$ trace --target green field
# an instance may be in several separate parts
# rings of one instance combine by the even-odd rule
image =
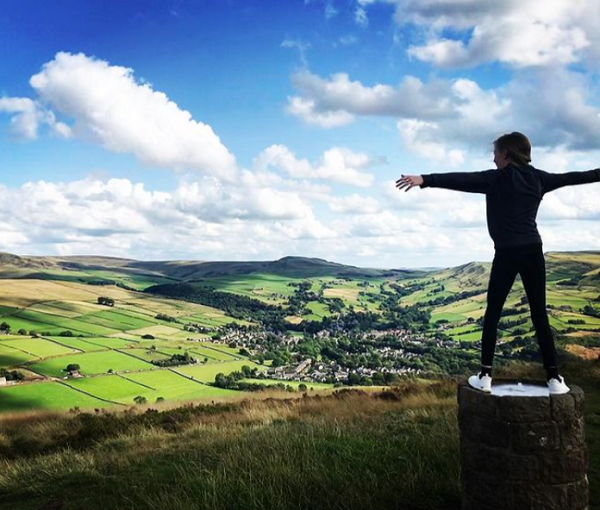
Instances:
[[[256,367],[260,371],[265,370],[267,367],[248,360],[240,360],[238,361],[225,361],[217,363],[212,363],[204,365],[185,365],[187,366],[174,367],[173,370],[177,372],[193,378],[196,380],[208,383],[212,383],[218,373],[222,373],[227,374],[231,372],[241,370],[242,365],[246,365],[252,368]]]
[[[99,408],[111,406],[111,404],[75,390],[64,384],[52,381],[14,385],[0,389],[0,412],[36,409],[67,410],[76,406],[83,408]]]
[[[106,373],[110,368],[114,371],[137,370],[147,370],[155,367],[154,366],[141,360],[113,350],[96,352],[90,352],[47,359],[29,365],[28,368],[47,376],[56,377],[64,377],[66,374],[63,369],[69,364],[75,363],[81,365],[80,373],[87,375]]]

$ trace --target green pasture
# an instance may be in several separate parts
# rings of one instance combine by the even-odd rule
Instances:
[[[38,382],[4,387],[0,389],[0,412],[18,411],[39,409],[58,410],[67,410],[73,407],[77,406],[81,408],[102,408],[107,407],[111,404],[75,390],[66,385],[59,382],[49,381],[51,382]]]
[[[133,404],[133,398],[139,395],[149,397],[155,391],[130,380],[115,374],[101,376],[89,377],[68,380],[67,384],[72,387],[86,392],[103,399],[129,404]]]
[[[126,348],[130,346],[137,346],[139,343],[139,341],[128,339],[121,338],[117,337],[87,337],[83,340],[90,344],[112,349],[121,349]]]
[[[430,319],[430,323],[434,323],[440,320],[447,320],[452,323],[453,322],[463,322],[468,319],[465,315],[453,313],[444,312],[436,313],[438,312],[433,312]]]
[[[22,338],[7,340],[2,340],[2,344],[22,351],[37,357],[58,356],[58,355],[69,354],[76,352],[73,348],[64,346],[42,338],[20,337]]]
[[[122,374],[127,379],[145,385],[151,388],[155,391],[152,395],[152,401],[156,397],[161,396],[167,400],[174,399],[184,399],[226,397],[239,395],[241,392],[213,387],[192,380],[177,373],[170,369],[159,369],[159,370]]]
[[[64,370],[68,364],[76,363],[80,365],[80,372],[83,374],[97,374],[106,373],[110,368],[114,371],[137,370],[146,370],[154,368],[152,364],[113,350],[90,352],[72,355],[68,355],[44,360],[29,365],[29,368],[44,375],[56,377],[63,377],[67,375]]]
[[[316,390],[321,389],[328,389],[333,388],[333,384],[322,383],[314,382],[308,382],[294,381],[271,379],[262,379],[249,378],[245,379],[242,379],[242,382],[254,383],[266,385],[270,385],[280,383],[287,385],[289,385],[294,388],[297,389],[300,384],[305,384],[310,392],[311,388],[313,388]]]
[[[253,362],[249,360],[240,360],[238,361],[224,361],[217,363],[204,364],[188,365],[173,367],[173,370],[177,372],[193,378],[196,380],[208,383],[214,382],[215,377],[218,373],[222,373],[226,375],[234,371],[239,371],[244,364],[252,368],[256,367],[260,371],[264,371],[267,367]]]
[[[36,356],[31,355],[18,350],[8,346],[3,340],[0,344],[0,367],[11,367],[17,365],[36,359]]]
[[[230,361],[236,359],[242,358],[242,356],[238,354],[229,353],[219,349],[213,348],[208,347],[203,344],[196,344],[190,347],[190,351],[196,354],[201,357],[205,356],[209,358],[219,361],[223,360],[226,361]]]
[[[303,278],[293,278],[269,274],[253,273],[254,274],[228,276],[209,278],[202,278],[201,282],[194,282],[194,285],[201,286],[212,286],[217,290],[229,292],[257,299],[270,304],[278,304],[283,301],[273,294],[281,295],[288,297],[294,293],[295,287],[288,286],[288,283],[293,282],[299,283],[308,280]]]
[[[106,349],[104,347],[90,342],[86,339],[75,337],[51,337],[49,336],[44,338],[52,339],[55,342],[70,348],[85,352],[102,350]]]
[[[191,315],[178,318],[183,324],[190,323],[198,324],[205,327],[213,327],[211,328],[222,326],[229,323],[234,322],[238,324],[248,325],[251,324],[247,321],[232,318],[224,314],[225,313],[219,314],[214,313],[209,315]]]
[[[122,331],[133,330],[148,327],[158,324],[162,324],[164,321],[155,320],[141,319],[132,314],[130,315],[125,311],[102,311],[80,317],[80,320],[90,324],[100,325],[108,328],[122,330]]]
[[[166,353],[162,352],[155,351],[150,349],[134,348],[130,348],[125,351],[131,355],[144,360],[148,362],[155,360],[162,360],[169,359],[170,355]]]
[[[92,324],[76,319],[62,317],[57,315],[44,313],[31,310],[21,310],[5,320],[10,324],[12,330],[17,330],[22,328],[28,330],[56,332],[67,330],[77,333],[100,336],[114,333],[115,329]]]

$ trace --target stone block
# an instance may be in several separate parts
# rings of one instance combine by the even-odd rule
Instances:
[[[472,500],[481,505],[493,505],[494,508],[503,509],[511,509],[513,505],[513,498],[512,485],[498,476],[494,477],[486,476],[472,472],[463,481],[463,492],[469,495]]]
[[[569,385],[571,391],[568,393],[573,397],[575,401],[575,406],[576,410],[579,415],[583,415],[584,409],[584,394],[582,389],[578,386],[573,385]]]
[[[574,483],[567,485],[567,498],[565,510],[587,510],[589,503],[589,485],[587,476],[582,479]]]
[[[551,406],[549,397],[499,397],[499,418],[509,422],[535,422],[551,420],[552,416]]]
[[[585,478],[586,474],[587,462],[586,453],[584,449],[580,449],[567,453],[561,451],[555,452],[545,452],[538,455],[538,459],[540,479],[549,484],[563,484],[571,482],[577,482]]]
[[[461,469],[461,485],[463,493],[463,510],[588,510],[589,489],[586,474],[588,460],[584,434],[583,405],[583,392],[577,387],[571,387],[570,394],[545,397],[496,396],[478,392],[464,384],[458,389]]]
[[[561,442],[560,436],[557,425],[551,421],[542,421],[544,422],[516,423],[511,424],[511,445],[514,452],[525,452],[545,450],[552,450],[560,448]]]
[[[567,488],[563,485],[537,485],[526,483],[513,486],[513,509],[518,510],[566,510],[567,498]]]
[[[458,390],[458,395],[459,407],[464,412],[486,418],[493,418],[497,416],[497,405],[498,397],[473,389],[466,383],[460,383]]]
[[[459,426],[462,434],[467,438],[472,441],[494,447],[509,447],[510,428],[509,424],[494,418],[482,418],[482,417],[459,412]]]
[[[578,415],[575,404],[575,397],[569,393],[566,394],[556,395],[551,395],[550,398],[552,410],[552,416],[555,421],[573,420]]]
[[[561,446],[564,451],[568,451],[581,448],[585,446],[584,418],[580,417],[576,419],[568,421],[557,422],[558,431],[561,437]]]

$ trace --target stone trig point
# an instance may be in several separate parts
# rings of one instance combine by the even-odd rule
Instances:
[[[588,510],[589,494],[587,475],[587,455],[584,437],[583,405],[584,393],[579,387],[570,385],[571,392],[561,395],[550,395],[546,386],[534,381],[521,382],[495,379],[491,394],[473,389],[465,382],[458,385],[461,471],[461,482],[463,497],[462,510]]]

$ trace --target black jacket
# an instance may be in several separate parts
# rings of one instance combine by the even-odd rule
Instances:
[[[487,224],[489,233],[496,249],[526,244],[543,242],[537,229],[536,218],[538,208],[544,194],[564,186],[596,182],[600,181],[600,168],[587,171],[571,172],[559,174],[550,173],[537,169],[530,165],[521,166],[511,163],[502,169],[481,171],[422,175],[424,181],[420,188],[435,187],[474,193],[482,193],[486,195]]]

